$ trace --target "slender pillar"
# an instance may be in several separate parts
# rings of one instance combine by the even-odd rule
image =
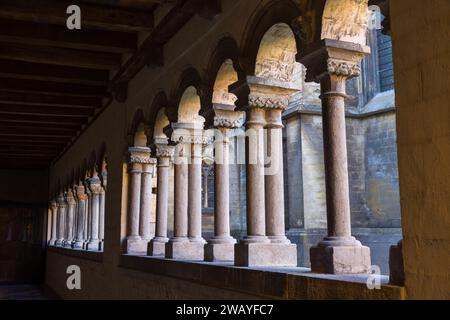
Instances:
[[[90,238],[86,248],[87,250],[91,250],[98,251],[100,242],[99,237],[99,222],[100,200],[100,195],[102,190],[101,182],[99,178],[96,174],[89,180],[89,188],[91,192],[91,198],[92,202],[91,207],[91,215]]]
[[[67,236],[64,245],[66,247],[71,247],[73,239],[74,221],[76,206],[76,202],[73,194],[72,189],[69,189],[67,196],[68,209],[67,214],[67,221],[66,225],[67,231]]]
[[[166,244],[169,240],[167,236],[168,203],[169,191],[169,176],[170,160],[174,154],[174,147],[166,145],[160,145],[156,144],[156,152],[158,164],[157,165],[157,197],[155,237],[149,242],[147,255],[152,256],[165,256],[165,248]]]
[[[142,240],[146,242],[150,241],[152,237],[151,230],[151,221],[152,199],[152,182],[154,174],[154,168],[156,163],[156,159],[148,159],[151,161],[148,163],[144,163],[142,166],[141,182],[140,209],[140,231],[139,233]]]
[[[188,232],[188,158],[190,145],[185,143],[177,143],[175,151],[174,167],[175,175],[174,220],[174,234],[173,236],[166,245],[165,254],[166,258],[173,259],[182,259],[190,256],[186,248],[189,243]]]
[[[243,114],[239,112],[233,112],[234,106],[230,106],[228,110],[215,110],[216,114],[214,121],[214,126],[216,130],[215,141],[215,153],[214,174],[215,182],[214,194],[215,198],[214,213],[214,236],[210,239],[205,247],[205,261],[233,261],[234,257],[234,247],[236,240],[230,234],[230,211],[229,168],[229,146],[230,142],[228,138],[229,129],[241,127],[242,124]]]
[[[139,232],[140,228],[141,200],[142,177],[143,167],[146,164],[151,163],[150,153],[150,149],[146,147],[131,147],[129,150],[129,189],[128,196],[129,200],[128,213],[128,233],[126,243],[126,253],[143,254],[147,252],[147,241],[142,239]]]
[[[57,235],[57,239],[55,243],[56,246],[61,246],[63,245],[64,237],[64,232],[65,216],[67,209],[67,204],[63,193],[60,193],[57,199],[57,212],[58,220]]]
[[[290,244],[290,242],[285,235],[285,218],[284,195],[284,179],[283,156],[283,144],[282,129],[283,127],[281,115],[284,108],[274,108],[266,110],[267,146],[267,155],[269,159],[265,179],[266,203],[266,233],[272,243]]]
[[[327,45],[326,49],[328,56],[326,70],[320,77],[322,108],[326,190],[328,235],[315,247],[311,248],[310,252],[312,272],[341,274],[365,273],[369,272],[371,263],[370,258],[370,249],[364,246],[351,235],[351,226],[349,192],[345,116],[346,80],[352,77],[359,76],[360,72],[359,62],[367,51],[354,49],[355,47],[343,42],[334,42],[325,41]]]
[[[195,243],[204,244],[205,242],[202,236],[202,196],[201,192],[202,180],[202,141],[203,137],[199,135],[198,141],[194,141],[191,145],[191,161],[189,165],[188,190],[189,190],[188,199],[188,232],[189,240]],[[203,246],[199,246],[199,250],[203,250]]]
[[[72,248],[77,249],[83,249],[84,239],[85,224],[86,216],[86,209],[87,195],[85,192],[85,187],[81,182],[76,189],[78,203],[77,210],[77,231],[75,239],[73,243]]]
[[[57,204],[55,200],[51,200],[49,206],[51,214],[51,237],[49,241],[49,245],[55,245],[55,243],[57,239]]]
[[[100,240],[99,246],[99,250],[102,251],[104,250],[104,245],[105,213],[105,196],[107,185],[107,175],[106,171],[102,171],[102,189],[99,196],[99,242]]]
[[[203,170],[202,179],[203,179],[202,183],[203,187],[202,186],[203,201],[203,205],[202,203],[203,208],[208,208],[209,204],[208,193],[208,179],[209,171],[208,169],[204,167]]]
[[[91,232],[91,225],[92,205],[92,193],[89,187],[89,178],[84,181],[85,190],[87,197],[86,208],[86,212],[85,217],[86,215],[84,230],[84,238],[83,249],[87,250],[87,245],[89,241]]]
[[[246,80],[246,84],[250,90],[247,126],[247,176],[247,235],[235,248],[235,265],[242,266],[271,266],[288,267],[297,265],[297,254],[296,245],[291,243],[285,236],[284,211],[284,198],[282,134],[281,112],[288,107],[290,95],[298,91],[292,83],[264,78],[249,76]],[[264,136],[267,137],[267,150],[264,149]],[[267,153],[268,159],[264,159]]]

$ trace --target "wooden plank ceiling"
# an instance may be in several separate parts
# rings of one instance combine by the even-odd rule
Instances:
[[[87,0],[67,2],[60,0],[0,0],[0,169],[39,169],[49,167],[76,139],[114,98],[122,101],[126,99],[127,84],[138,71],[146,66],[157,67],[164,63],[162,46],[196,13],[209,19],[220,11],[220,1],[206,0]],[[82,30],[70,30],[66,28],[66,7],[75,3],[81,7]],[[166,14],[155,23],[155,16],[159,9]],[[138,36],[146,39],[138,47]]]

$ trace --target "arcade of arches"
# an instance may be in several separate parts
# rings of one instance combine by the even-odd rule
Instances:
[[[222,0],[217,7],[203,6],[162,46],[162,64],[148,64],[111,92],[114,100],[98,114],[49,168],[49,200],[47,225],[46,284],[63,298],[247,298],[320,299],[324,298],[365,299],[449,298],[449,161],[448,86],[439,74],[448,69],[448,41],[429,42],[444,35],[446,0],[433,0],[433,5],[419,5],[420,1],[318,0]],[[66,267],[74,264],[82,267],[83,291],[65,289]],[[154,10],[155,24],[162,24],[173,3]],[[379,289],[368,289],[367,281],[380,281]],[[149,50],[147,59],[155,58],[154,50]],[[428,18],[436,22],[427,26]]]

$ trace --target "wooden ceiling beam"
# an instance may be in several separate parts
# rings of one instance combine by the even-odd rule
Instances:
[[[91,69],[110,70],[118,69],[122,62],[120,54],[94,52],[59,48],[40,46],[29,46],[17,44],[5,43],[0,43],[0,58],[5,59],[36,63],[55,65],[78,67]]]
[[[10,92],[0,91],[0,103],[11,104],[29,105],[42,106],[62,106],[83,108],[93,108],[101,106],[101,99],[93,97],[54,96],[48,95],[44,95],[33,93],[24,93]]]
[[[137,33],[116,32],[97,30],[88,30],[84,29],[73,31],[64,26],[59,26],[32,22],[0,19],[0,41],[4,42],[27,45],[38,45],[72,49],[96,51],[112,53],[133,53],[137,48]]]
[[[0,114],[8,114],[25,115],[23,116],[29,115],[52,116],[70,117],[91,116],[94,114],[94,108],[83,108],[51,106],[34,106],[15,104],[17,105],[5,104],[0,104]]]
[[[64,83],[68,83],[92,85],[108,85],[109,71],[105,70],[96,70],[84,68],[80,68],[65,66],[61,66],[10,60],[0,59],[0,76],[5,78],[24,79],[43,81],[55,81]]]
[[[59,95],[85,97],[95,97],[99,98],[108,97],[105,86],[98,86],[62,83],[56,82],[48,82],[33,80],[19,79],[0,77],[0,91],[5,91],[25,93],[35,93],[51,95]]]
[[[128,32],[147,31],[152,30],[154,23],[153,13],[148,11],[139,10],[128,10],[121,8],[110,7],[81,3],[77,3],[81,10],[82,20],[81,28]],[[66,13],[67,7],[74,3],[58,0],[59,1],[43,0],[2,0],[0,8],[0,16],[1,18],[52,24],[58,25],[64,27],[68,16]]]

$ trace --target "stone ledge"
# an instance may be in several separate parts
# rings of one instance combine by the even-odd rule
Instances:
[[[372,299],[383,300],[404,300],[406,296],[404,287],[389,285],[387,276],[381,276],[381,290],[369,290],[366,285],[367,275],[336,275],[314,274],[307,268],[256,268],[236,267],[231,263],[198,262],[188,261],[170,260],[156,257],[120,255],[119,267],[150,273],[192,282],[203,285],[245,293],[272,299],[357,299],[368,300]]]
[[[79,258],[87,260],[89,260],[101,263],[103,262],[103,252],[99,251],[91,251],[76,249],[67,248],[51,246],[48,246],[47,249],[50,252],[52,252],[72,257]]]

